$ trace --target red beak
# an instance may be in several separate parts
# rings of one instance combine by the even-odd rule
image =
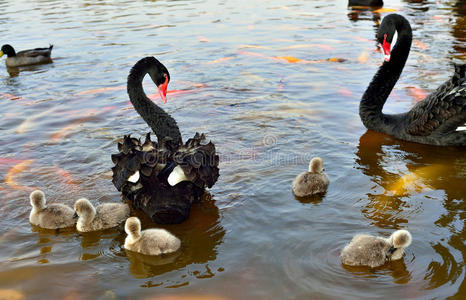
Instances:
[[[391,53],[391,44],[386,41],[387,34],[384,35],[384,40],[382,46],[382,47],[384,51],[384,57],[385,61],[389,62],[390,61]]]
[[[166,78],[164,83],[158,86],[158,88],[159,94],[164,104],[165,103],[167,102],[166,95],[167,93],[168,79],[167,75],[165,73],[165,78]]]

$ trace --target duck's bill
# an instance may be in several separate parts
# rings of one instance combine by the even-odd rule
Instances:
[[[4,53],[3,51],[0,51],[0,57],[2,57]]]

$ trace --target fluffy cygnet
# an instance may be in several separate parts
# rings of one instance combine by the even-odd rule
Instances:
[[[31,224],[47,229],[57,229],[61,228],[74,227],[77,221],[73,218],[74,213],[73,209],[65,205],[57,203],[53,204],[47,205],[46,204],[45,194],[39,190],[34,190],[30,195],[30,202],[32,206],[32,209],[30,213],[29,220]]]
[[[323,172],[323,160],[319,157],[314,157],[310,162],[309,168],[309,172],[304,172],[298,175],[294,180],[292,184],[292,189],[294,194],[299,197],[303,197],[326,192],[329,184],[329,179],[327,175]]]
[[[404,253],[404,249],[410,245],[412,240],[411,234],[406,230],[397,230],[388,238],[379,237],[363,234],[355,235],[350,243],[344,247],[341,253],[342,263],[347,265],[356,266],[362,266],[377,267],[382,265],[389,260],[396,260],[401,259]]]
[[[125,231],[128,235],[125,240],[124,248],[128,250],[141,253],[147,255],[157,255],[175,252],[180,248],[180,240],[175,236],[166,230],[164,229],[147,229],[141,232],[141,225],[140,220],[136,217],[131,217],[126,220],[125,227]]]
[[[118,203],[105,203],[100,205],[95,208],[87,198],[81,198],[75,202],[74,208],[76,213],[74,218],[79,217],[76,227],[78,231],[83,232],[102,230],[118,226],[121,223],[128,217],[130,212],[128,204]]]

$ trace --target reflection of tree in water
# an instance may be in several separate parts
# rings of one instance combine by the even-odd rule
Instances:
[[[432,224],[450,231],[450,236],[444,236],[445,242],[461,254],[462,260],[458,262],[451,250],[440,243],[431,246],[442,259],[440,263],[433,258],[427,268],[425,279],[429,281],[429,288],[434,289],[447,283],[453,284],[463,276],[461,285],[455,295],[466,295],[466,282],[464,275],[466,256],[466,227],[465,223],[466,215],[466,152],[464,148],[436,147],[400,141],[382,134],[367,131],[360,139],[358,149],[356,162],[358,166],[377,186],[371,188],[373,192],[368,194],[369,202],[363,210],[363,214],[378,226],[384,228],[388,227],[397,228],[400,223],[408,223],[406,219],[395,217],[410,205],[407,197],[403,198],[419,191],[409,191],[400,195],[389,195],[386,190],[398,181],[403,172],[397,171],[401,168],[405,168],[418,179],[423,186],[436,190],[442,190],[445,194],[442,204],[445,210],[438,220],[432,220]]]
[[[155,257],[147,256],[128,251],[126,253],[130,262],[130,272],[137,278],[147,278],[183,268],[191,264],[203,264],[216,259],[217,253],[217,246],[221,244],[225,232],[220,223],[219,216],[219,211],[214,202],[210,194],[205,193],[200,202],[193,204],[190,216],[187,221],[176,225],[158,225],[154,226],[144,215],[137,215],[141,220],[143,229],[154,227],[165,228],[178,237],[181,241],[181,249],[175,253]],[[199,278],[214,277],[217,270],[211,270],[206,263],[203,271],[193,271],[192,274]]]

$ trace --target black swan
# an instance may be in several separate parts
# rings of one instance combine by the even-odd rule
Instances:
[[[409,112],[398,114],[382,114],[382,109],[389,95],[399,78],[408,57],[412,41],[412,32],[409,22],[399,14],[392,14],[384,17],[377,34],[377,39],[382,45],[385,56],[385,61],[374,76],[363,96],[360,103],[359,114],[364,125],[370,130],[387,134],[403,140],[425,144],[447,146],[466,146],[466,131],[459,131],[458,128],[466,123],[466,83],[465,74],[466,64],[460,65],[455,65],[455,72],[451,79],[447,81],[435,91],[413,107]],[[397,41],[391,52],[390,47],[395,31],[399,33]]]
[[[348,5],[351,6],[372,6],[379,7],[383,6],[383,0],[349,0]]]
[[[5,62],[7,67],[15,67],[31,65],[38,64],[48,63],[52,62],[51,55],[53,45],[51,45],[47,48],[37,48],[28,50],[24,50],[16,53],[16,52],[12,46],[8,44],[2,46],[0,53],[0,57],[6,54],[7,58]]]
[[[170,80],[170,75],[165,66],[153,57],[146,57],[137,62],[130,71],[127,81],[127,91],[131,102],[135,109],[157,136],[158,142],[152,142],[148,132],[144,143],[137,139],[125,136],[123,142],[118,144],[118,154],[111,155],[114,163],[112,182],[127,200],[131,201],[134,207],[143,210],[155,223],[168,224],[179,223],[188,218],[192,203],[198,201],[204,192],[205,187],[212,187],[219,177],[218,158],[213,142],[205,143],[205,135],[197,133],[183,145],[180,131],[175,120],[167,113],[148,98],[143,90],[142,83],[144,76],[148,73],[158,88],[162,101],[166,103],[167,86]]]

